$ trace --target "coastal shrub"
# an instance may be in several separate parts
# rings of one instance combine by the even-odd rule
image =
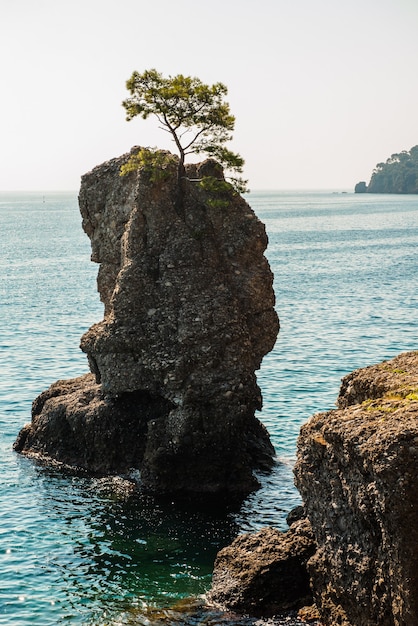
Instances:
[[[207,193],[207,204],[213,208],[227,208],[229,204],[231,194],[235,193],[233,186],[228,182],[223,179],[219,179],[212,176],[204,176],[199,182],[199,186]]]
[[[170,175],[170,166],[176,163],[175,159],[170,153],[155,149],[145,148],[141,148],[138,152],[131,155],[127,162],[120,167],[120,175],[124,176],[132,172],[140,169],[144,170],[149,177],[150,183],[160,183],[167,179]]]

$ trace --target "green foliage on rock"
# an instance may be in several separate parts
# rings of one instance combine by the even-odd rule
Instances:
[[[405,194],[418,194],[418,145],[412,148],[408,151],[393,154],[387,159],[385,163],[378,163],[373,171],[370,182],[367,188],[367,193],[382,193]]]
[[[242,174],[244,161],[240,155],[229,150],[225,144],[231,140],[236,118],[230,113],[230,105],[223,100],[228,88],[220,82],[213,85],[206,85],[198,78],[180,75],[165,77],[154,69],[145,71],[141,74],[135,71],[125,85],[131,94],[122,104],[126,110],[128,122],[138,115],[146,120],[149,116],[155,116],[158,120],[161,128],[170,134],[177,148],[180,157],[178,169],[179,180],[186,175],[184,165],[187,156],[191,154],[202,154],[216,159],[227,170]],[[246,187],[246,181],[239,178],[231,178],[231,182],[237,191],[242,192]]]
[[[219,179],[212,176],[204,176],[199,183],[199,185],[207,194],[207,199],[206,201],[209,206],[213,208],[227,208],[230,201],[231,192],[235,194],[235,190],[232,184],[223,179]]]
[[[175,162],[173,157],[170,153],[155,149],[146,148],[142,148],[137,152],[132,154],[126,163],[120,167],[120,175],[125,176],[131,172],[143,169],[149,177],[150,182],[157,183],[164,181],[170,176],[170,165],[172,166]]]

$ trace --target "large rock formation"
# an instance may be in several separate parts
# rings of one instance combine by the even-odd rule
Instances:
[[[278,330],[270,268],[263,253],[268,243],[264,227],[244,199],[225,186],[219,165],[212,161],[189,166],[179,194],[176,157],[168,155],[157,177],[146,167],[121,178],[120,167],[129,158],[128,154],[97,167],[82,178],[79,200],[84,229],[92,241],[92,260],[99,263],[98,287],[105,309],[104,320],[90,328],[80,341],[95,378],[89,375],[70,381],[59,381],[34,402],[32,422],[21,431],[15,449],[27,454],[36,454],[91,471],[122,472],[140,468],[142,488],[158,493],[231,493],[243,496],[256,487],[253,469],[270,466],[274,452],[265,429],[255,417],[255,410],[261,408],[261,398],[255,375],[264,355],[273,347]],[[220,182],[201,186],[200,179]]]
[[[318,550],[308,563],[315,598],[325,624],[351,626],[417,626],[418,620],[418,351],[401,355],[391,361],[356,371],[343,379],[337,410],[316,415],[302,428],[298,443],[298,459],[295,469],[296,483],[303,497],[306,511],[318,545]]]

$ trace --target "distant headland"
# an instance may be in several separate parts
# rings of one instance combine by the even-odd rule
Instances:
[[[373,172],[368,186],[364,180],[355,185],[355,193],[418,194],[418,144],[408,151],[392,154],[385,163],[378,163]]]

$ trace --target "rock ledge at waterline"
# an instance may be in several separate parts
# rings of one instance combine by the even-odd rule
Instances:
[[[418,352],[409,352],[383,363],[355,371],[343,379],[338,402],[339,409],[315,415],[302,427],[298,442],[298,456],[295,468],[296,484],[301,493],[318,548],[308,565],[315,600],[323,621],[328,626],[418,626]]]
[[[301,606],[313,599],[316,607],[311,614],[319,616],[322,626],[418,626],[418,352],[409,352],[379,364],[354,371],[343,379],[337,403],[338,409],[315,415],[301,428],[295,472],[296,484],[305,502],[286,534],[268,527],[254,534],[240,536],[228,547],[221,550],[215,562],[212,588],[207,599],[223,608],[257,616],[266,616]]]
[[[211,589],[207,596],[207,602],[221,608],[255,616],[269,617],[291,610],[299,609],[312,603],[312,595],[306,563],[314,553],[316,546],[308,519],[302,519],[293,523],[286,533],[270,527],[264,528],[257,532],[238,536],[231,545],[222,549],[218,554],[215,562]]]
[[[183,187],[183,200],[179,208],[176,158],[168,159],[162,182],[151,182],[149,173],[142,169],[121,178],[120,167],[129,158],[128,154],[104,163],[82,177],[79,201],[84,230],[91,239],[93,261],[99,263],[98,287],[105,310],[104,319],[90,328],[81,339],[81,349],[87,354],[91,373],[73,380],[58,381],[34,401],[32,422],[23,428],[15,444],[16,451],[99,473],[126,473],[140,469],[143,489],[159,494],[228,493],[243,497],[258,486],[252,470],[269,468],[275,454],[266,431],[254,414],[262,406],[255,375],[264,355],[272,349],[278,333],[278,320],[274,308],[273,276],[264,254],[267,243],[265,228],[243,198],[231,191],[210,192],[201,187],[197,180],[207,176],[223,179],[222,169],[212,160],[188,167]]]

